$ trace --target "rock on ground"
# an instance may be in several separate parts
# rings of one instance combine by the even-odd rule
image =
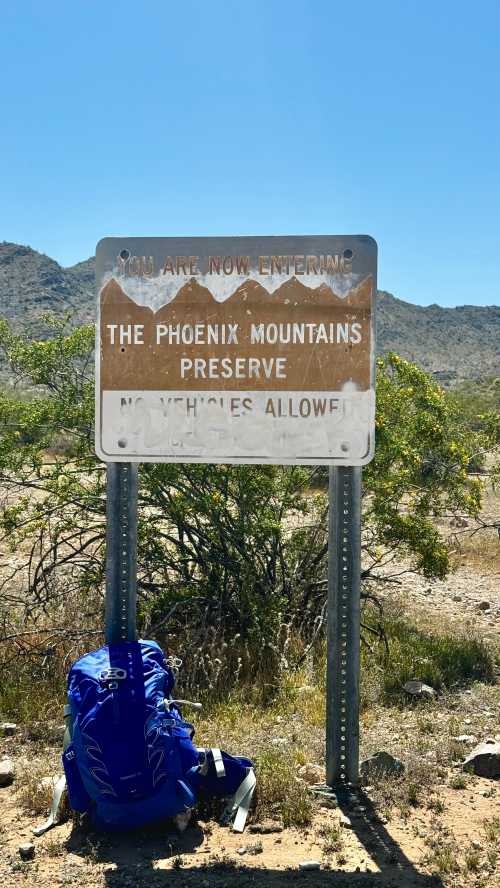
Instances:
[[[436,691],[430,686],[419,680],[410,680],[403,685],[403,690],[410,695],[416,697],[428,699],[433,699],[436,695]]]
[[[473,749],[463,764],[464,770],[471,771],[478,776],[488,778],[495,778],[500,776],[500,742],[490,741],[479,744],[475,749]]]
[[[307,784],[312,785],[323,783],[325,779],[325,768],[313,763],[306,763],[298,769],[298,776],[306,782]]]
[[[264,834],[279,833],[283,832],[283,827],[280,823],[273,821],[264,821],[260,823],[251,824],[248,828],[248,832],[256,834]]]
[[[15,735],[18,729],[17,724],[13,723],[5,722],[0,724],[0,736],[6,737]]]
[[[360,775],[365,781],[377,776],[399,776],[404,773],[405,767],[403,762],[384,751],[380,751],[375,753],[370,757],[361,762],[360,767]]]
[[[0,787],[6,787],[13,783],[14,777],[14,767],[12,761],[9,759],[5,759],[2,761],[0,761]]]

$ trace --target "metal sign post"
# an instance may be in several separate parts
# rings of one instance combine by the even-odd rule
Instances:
[[[327,783],[325,790],[358,782],[359,708],[361,467],[373,458],[375,442],[375,361],[374,296],[377,286],[377,245],[370,236],[311,235],[303,236],[179,238],[103,238],[96,247],[98,314],[96,334],[96,454],[108,464],[108,532],[106,635],[108,641],[135,638],[137,499],[137,462],[172,463],[330,465],[330,490],[327,703]]]
[[[136,464],[126,463],[107,463],[107,499],[106,518],[107,522],[106,535],[107,546],[106,567],[106,597],[105,632],[107,644],[123,641],[132,641],[136,639],[136,589],[137,557],[137,512],[138,468]]]
[[[359,681],[360,659],[360,566],[361,532],[361,467],[331,467],[329,477],[328,612],[326,762],[326,781],[329,787],[348,784],[357,784],[359,776]]]

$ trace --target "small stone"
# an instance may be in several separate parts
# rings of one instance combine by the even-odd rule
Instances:
[[[321,862],[314,860],[308,860],[306,861],[302,861],[298,864],[300,870],[321,870]]]
[[[32,843],[26,843],[19,846],[18,852],[22,860],[28,861],[33,859],[35,855],[35,845]]]
[[[279,833],[283,832],[283,826],[279,823],[275,821],[263,821],[262,823],[258,823],[250,824],[248,828],[250,833],[259,834],[266,834]]]
[[[312,794],[319,803],[321,807],[333,809],[338,808],[338,801],[335,792],[327,784],[323,783],[313,784],[309,787]]]
[[[17,724],[13,723],[5,722],[0,724],[0,736],[6,737],[8,736],[12,736],[17,733],[18,728]]]
[[[475,840],[474,839],[471,843],[472,848],[479,851],[483,850],[483,846],[482,845],[479,841]]]
[[[332,796],[323,795],[325,796],[317,796],[319,803],[321,808],[330,809],[332,810],[338,808],[338,803],[336,799]]]
[[[66,728],[65,724],[60,724],[58,725],[54,725],[51,730],[51,739],[55,742],[62,742],[64,738]]]
[[[404,772],[405,766],[401,761],[385,751],[378,751],[360,764],[360,774],[364,781],[368,781],[375,776],[399,776]]]
[[[456,742],[467,744],[472,744],[477,742],[477,737],[474,735],[463,734],[452,738]]]
[[[346,829],[352,829],[353,827],[352,823],[350,819],[350,818],[343,814],[341,814],[340,821],[340,826]]]
[[[6,787],[13,783],[14,777],[14,767],[12,761],[9,759],[5,759],[0,762],[0,787]]]
[[[272,739],[271,743],[275,746],[279,746],[286,745],[287,743],[287,739],[283,737],[277,737]]]
[[[237,849],[237,854],[241,856],[243,856],[247,851],[247,846],[243,846]]]
[[[489,601],[484,600],[478,603],[478,610],[483,611],[491,610],[490,609],[491,606]]]
[[[479,776],[492,779],[500,776],[500,742],[489,743],[485,742],[480,744],[476,747],[472,751],[463,764],[464,770],[470,771]]]
[[[324,782],[325,778],[325,768],[322,767],[313,763],[307,763],[298,769],[298,776],[310,785],[318,784]]]
[[[436,691],[430,686],[419,680],[410,680],[403,685],[403,690],[410,695],[418,698],[433,699],[436,695]]]

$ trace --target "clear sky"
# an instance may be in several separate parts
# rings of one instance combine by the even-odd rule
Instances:
[[[499,211],[500,173],[500,5],[497,0],[376,0],[285,0],[182,0],[30,0],[5,0],[0,9],[0,239],[28,244],[68,266],[91,255],[99,238],[108,235],[174,235],[368,233],[379,242],[379,285],[406,300],[426,304],[498,304],[500,284]]]

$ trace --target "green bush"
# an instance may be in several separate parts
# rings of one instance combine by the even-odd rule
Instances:
[[[375,668],[379,672],[384,695],[388,701],[400,700],[404,698],[403,686],[408,680],[417,679],[431,686],[437,691],[467,685],[474,681],[494,681],[495,663],[493,654],[484,642],[469,635],[432,632],[417,627],[405,616],[388,612],[384,617],[383,626],[386,636],[387,646],[380,641],[371,652],[364,652],[364,664],[366,669]],[[367,614],[368,624],[375,615]]]
[[[148,464],[140,466],[138,550],[139,631],[189,657],[187,685],[222,694],[235,684],[260,680],[273,693],[288,665],[300,662],[312,640],[321,640],[326,591],[327,553],[327,502],[325,492],[314,490],[316,471],[301,467]],[[105,470],[94,454],[94,386],[92,369],[93,327],[69,331],[54,322],[53,337],[39,342],[13,335],[6,323],[0,320],[0,348],[19,379],[31,388],[31,401],[0,396],[0,483],[6,495],[0,519],[5,544],[20,554],[16,572],[7,582],[18,591],[0,614],[7,646],[4,662],[10,662],[12,638],[20,630],[55,627],[61,652],[73,624],[63,603],[74,600],[81,630],[95,632],[102,626],[105,565]],[[452,513],[478,514],[482,485],[466,473],[476,443],[472,435],[457,424],[456,413],[432,378],[394,354],[378,362],[377,456],[363,473],[363,579],[376,583],[384,572],[384,561],[409,557],[414,569],[432,577],[444,577],[449,567],[448,546],[436,527],[435,516]]]

